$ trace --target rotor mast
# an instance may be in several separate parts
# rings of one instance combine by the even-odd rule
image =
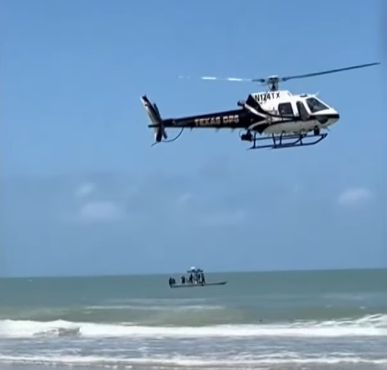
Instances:
[[[267,79],[267,84],[269,87],[269,91],[271,92],[278,91],[279,87],[279,77],[275,75],[271,76],[270,75]]]

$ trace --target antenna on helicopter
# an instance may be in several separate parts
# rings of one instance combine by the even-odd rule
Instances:
[[[272,75],[266,78],[251,78],[253,79],[245,78],[238,78],[234,77],[226,78],[220,78],[212,76],[206,76],[200,77],[200,79],[207,80],[221,81],[242,82],[257,82],[264,85],[268,85],[269,91],[278,91],[279,82],[285,82],[292,79],[297,79],[317,76],[321,75],[334,73],[356,69],[379,65],[380,62],[371,63],[358,65],[341,68],[328,70],[317,72],[290,76],[280,77],[276,75]],[[180,78],[186,78],[183,76],[177,76]]]

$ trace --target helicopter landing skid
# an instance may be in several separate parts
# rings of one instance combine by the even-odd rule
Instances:
[[[321,141],[326,138],[328,134],[326,133],[294,134],[288,134],[272,135],[268,137],[256,137],[260,134],[256,133],[249,133],[241,136],[241,141],[249,141],[254,144],[248,150],[255,149],[263,149],[267,148],[272,149],[280,149],[315,145]],[[268,144],[258,145],[261,141],[267,141],[272,140],[272,144]],[[315,139],[310,141],[313,137]],[[304,142],[305,139],[308,142]]]

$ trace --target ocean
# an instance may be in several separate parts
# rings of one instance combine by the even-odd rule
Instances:
[[[85,369],[201,369],[368,369],[387,369],[387,270],[338,270],[332,271],[233,273],[206,274],[207,281],[228,280],[227,285],[202,288],[170,289],[166,275],[107,277],[55,278],[26,278],[0,279],[0,369],[5,370],[60,368],[78,367]]]

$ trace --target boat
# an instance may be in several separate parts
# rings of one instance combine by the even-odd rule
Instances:
[[[201,268],[192,267],[186,272],[190,274],[190,276],[188,279],[184,276],[181,277],[181,283],[177,284],[174,278],[170,277],[169,284],[170,288],[193,288],[197,287],[216,286],[221,286],[225,285],[228,281],[223,281],[207,282],[204,276],[204,272]]]
[[[169,287],[174,288],[193,288],[198,287],[215,286],[219,286],[224,285],[228,282],[226,281],[221,281],[217,282],[210,282],[202,284],[201,283],[197,284],[192,284],[188,283],[184,284],[174,284]]]

